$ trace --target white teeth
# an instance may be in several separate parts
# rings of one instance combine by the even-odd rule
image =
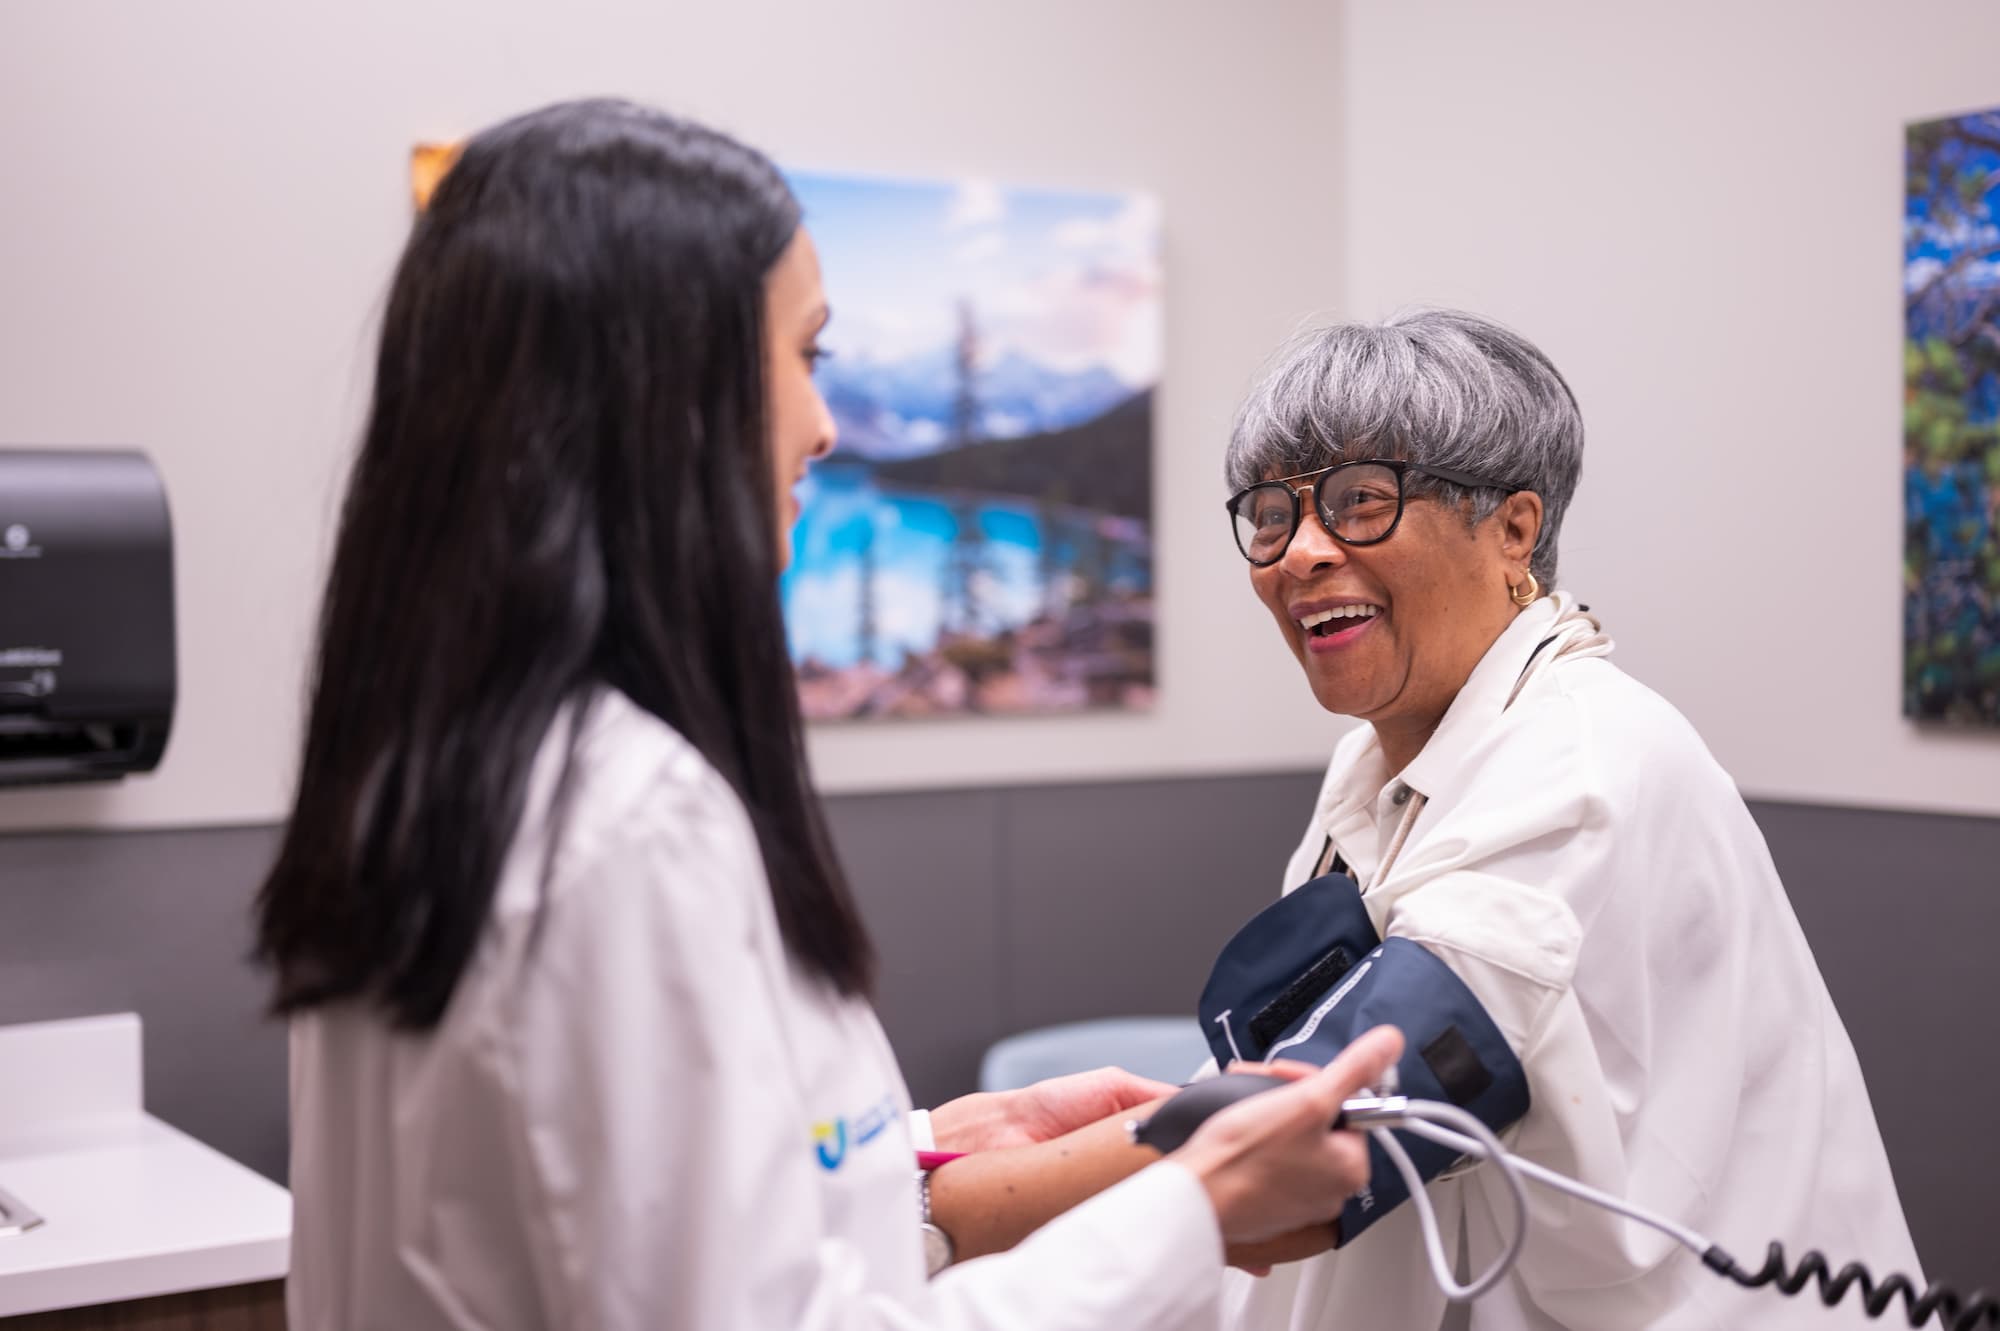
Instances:
[[[1302,629],[1308,630],[1337,618],[1369,618],[1379,613],[1379,607],[1366,604],[1347,604],[1311,614],[1297,621]]]

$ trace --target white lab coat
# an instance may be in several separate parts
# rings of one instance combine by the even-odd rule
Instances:
[[[294,1243],[288,1301],[292,1331],[752,1329],[1213,1327],[1221,1283],[1221,1240],[1205,1191],[1187,1170],[1159,1163],[1049,1225],[1012,1253],[962,1264],[925,1283],[906,1088],[875,1016],[865,1003],[838,999],[788,964],[749,819],[728,786],[681,736],[619,695],[605,693],[587,714],[568,809],[552,859],[544,833],[565,723],[545,743],[485,936],[439,1028],[419,1035],[392,1033],[375,1012],[347,1004],[298,1018],[292,1032]]]
[[[1359,879],[1376,930],[1422,942],[1469,985],[1524,1061],[1534,1103],[1510,1139],[1519,1154],[1694,1228],[1754,1270],[1775,1238],[1795,1257],[1807,1246],[1918,1280],[1917,1261],[1856,1059],[1757,828],[1735,788],[1680,713],[1604,659],[1611,645],[1565,595],[1526,609],[1486,653],[1422,752],[1400,775],[1388,771],[1371,727],[1360,727],[1339,744],[1306,834],[1286,871],[1286,891],[1313,877],[1329,837]],[[1738,1290],[1663,1235],[1529,1184],[1531,1234],[1516,1273],[1472,1308],[1477,1331],[1735,1328],[1812,1331],[1868,1325],[1854,1292],[1833,1312],[1812,1296]],[[1445,1305],[1425,1262],[1414,1208],[1404,1205],[1342,1249],[1255,1281],[1230,1279],[1228,1322],[1244,1331],[1437,1328]],[[1464,1231],[1471,1270],[1484,1270],[1498,1251],[1509,1206],[1500,1180],[1486,1167],[1432,1183],[1448,1253]]]

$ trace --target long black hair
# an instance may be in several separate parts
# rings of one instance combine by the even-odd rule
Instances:
[[[608,684],[685,736],[737,791],[756,829],[784,942],[795,961],[848,995],[867,992],[873,958],[807,777],[800,717],[777,596],[776,518],[764,396],[763,278],[797,231],[800,209],[781,175],[761,154],[704,127],[622,102],[564,103],[511,120],[470,140],[413,229],[386,305],[371,413],[350,482],[320,624],[311,709],[293,815],[258,903],[258,957],[276,968],[275,1010],[285,1014],[346,997],[379,1003],[397,1026],[422,1030],[438,1023],[477,943],[523,809],[533,757],[563,710]]]

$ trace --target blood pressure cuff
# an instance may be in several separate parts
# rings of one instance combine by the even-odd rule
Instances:
[[[1405,1035],[1406,1049],[1396,1068],[1398,1094],[1456,1104],[1498,1132],[1524,1117],[1530,1102],[1524,1069],[1472,991],[1438,957],[1408,938],[1379,939],[1352,878],[1331,873],[1308,882],[1259,914],[1234,936],[1216,960],[1201,998],[1198,1014],[1219,1067],[1233,1060],[1292,1059],[1325,1066],[1357,1036],[1378,1025],[1396,1025]],[[1407,1198],[1409,1189],[1381,1146],[1370,1140],[1371,1182],[1343,1208],[1340,1227],[1342,1246]],[[1425,1180],[1436,1177],[1460,1158],[1450,1148],[1400,1132],[1396,1136]]]

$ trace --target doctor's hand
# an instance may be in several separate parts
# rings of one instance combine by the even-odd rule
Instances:
[[[1023,1146],[1046,1141],[1173,1094],[1176,1088],[1110,1066],[1098,1070],[1049,1079],[1016,1091],[972,1094],[949,1102],[931,1111],[931,1126],[938,1150],[968,1152]]]
[[[1334,1062],[1323,1069],[1282,1061],[1251,1069],[1289,1078],[1295,1084],[1245,1098],[1213,1115],[1170,1158],[1192,1171],[1207,1189],[1226,1244],[1239,1246],[1264,1243],[1335,1219],[1345,1200],[1369,1181],[1367,1141],[1361,1132],[1329,1130],[1344,1101],[1378,1080],[1402,1053],[1403,1037],[1394,1027],[1378,1027],[1351,1043]],[[1231,1254],[1248,1266],[1259,1264],[1255,1256]]]

